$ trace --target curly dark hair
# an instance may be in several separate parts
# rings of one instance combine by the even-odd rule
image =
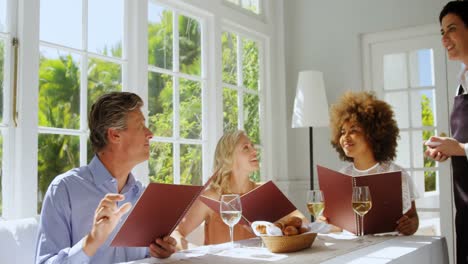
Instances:
[[[381,162],[392,161],[396,156],[397,139],[399,138],[399,129],[394,118],[394,113],[391,106],[384,101],[380,100],[371,92],[346,92],[337,104],[332,105],[330,114],[331,144],[339,154],[340,159],[353,162],[352,158],[346,156],[340,144],[341,131],[342,127],[345,122],[356,122],[363,129],[366,139],[371,147],[376,161]]]

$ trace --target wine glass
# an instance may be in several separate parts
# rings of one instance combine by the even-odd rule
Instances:
[[[311,215],[313,215],[314,219],[316,220],[321,216],[323,212],[325,207],[324,202],[324,196],[322,191],[320,190],[309,190],[307,194],[307,207]]]
[[[353,209],[360,219],[359,224],[358,232],[358,236],[364,236],[364,215],[371,209],[372,205],[372,201],[369,187],[367,186],[355,186],[354,188],[353,186],[352,201],[352,205]]]
[[[230,229],[230,233],[231,247],[234,247],[233,236],[233,231],[234,227],[239,221],[241,217],[242,213],[242,207],[239,195],[237,194],[229,194],[225,195],[221,195],[220,210],[221,217],[224,223],[228,225]]]

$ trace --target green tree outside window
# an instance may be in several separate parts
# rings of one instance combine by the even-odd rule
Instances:
[[[222,77],[224,85],[223,90],[223,132],[235,130],[241,127],[256,146],[258,155],[259,162],[261,159],[260,120],[260,115],[259,74],[260,69],[259,58],[259,50],[257,42],[230,32],[223,32],[221,36],[222,52],[222,60],[223,66]],[[256,172],[250,176],[255,181],[260,181],[260,173]],[[237,61],[239,52],[241,55],[241,63]],[[243,120],[239,118],[242,112]],[[237,69],[240,64],[241,69]],[[237,46],[240,41],[240,47]]]
[[[79,56],[44,47],[41,51],[39,70],[39,125],[48,128],[64,128],[78,130],[80,125],[80,117],[79,113],[80,101],[81,77]],[[72,168],[79,166],[79,136],[40,133],[38,140],[38,209],[40,213],[43,196],[54,177]],[[122,90],[122,74],[121,65],[90,57],[88,61],[88,112],[92,103],[104,93]],[[109,50],[114,55],[121,54],[121,45],[118,43]],[[92,149],[88,143],[88,161],[93,157]]]
[[[430,99],[424,94],[422,94],[421,106],[422,112],[422,126],[434,126],[434,115],[432,110],[431,103]],[[426,192],[431,191],[436,191],[436,171],[424,171],[425,190]],[[436,164],[434,160],[424,157],[424,168],[434,168]],[[423,140],[427,140],[434,135],[434,131],[430,130],[425,130],[421,133],[423,133]],[[421,151],[424,152],[424,147],[423,145]]]
[[[149,18],[148,33],[148,57],[150,68],[148,75],[148,91],[149,127],[156,137],[174,138],[174,98],[178,97],[178,115],[179,125],[178,130],[180,139],[187,139],[202,140],[202,86],[201,82],[173,76],[169,73],[162,73],[160,69],[173,70],[172,62],[174,58],[172,42],[173,38],[173,12],[150,4],[150,8],[155,10],[149,14],[156,13],[158,17]],[[202,181],[202,146],[197,144],[190,144],[159,142],[152,142],[149,162],[150,182],[174,183],[174,144],[178,144],[180,151],[179,161],[180,175],[180,182],[184,184],[191,184],[200,185]],[[201,30],[200,23],[195,19],[177,14],[178,27],[179,53],[178,57],[180,72],[197,77],[201,76]],[[178,94],[173,91],[176,84],[178,88]]]

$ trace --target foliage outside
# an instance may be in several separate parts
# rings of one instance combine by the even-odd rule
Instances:
[[[150,68],[148,84],[149,94],[149,122],[150,128],[157,137],[174,137],[174,110],[173,99],[176,95],[179,100],[179,138],[201,140],[202,130],[202,90],[201,83],[161,73]],[[159,23],[150,23],[148,28],[149,40],[149,64],[163,69],[172,70],[173,53],[172,41],[173,37],[172,22],[173,14],[169,11],[165,10],[160,13],[161,18]],[[200,25],[196,20],[180,15],[177,20],[179,24],[179,59],[180,71],[195,76],[200,76],[201,72]],[[150,180],[154,182],[172,183],[174,170],[174,144],[169,142],[152,142],[149,164],[150,168]],[[202,181],[202,146],[195,144],[179,144],[180,158],[180,182],[184,184],[195,184],[200,185]],[[223,82],[236,85],[237,79],[237,36],[231,33],[224,33],[221,40],[222,44]],[[244,41],[244,83],[246,87],[251,87],[255,90],[258,89],[258,50],[254,41]],[[235,90],[223,88],[223,117],[224,131],[238,129],[238,107],[237,102],[238,94]],[[252,139],[259,144],[259,118],[258,114],[259,103],[258,96],[250,96],[245,100],[246,118],[245,124],[247,132]],[[174,88],[175,83],[178,83],[179,93],[175,95]],[[259,173],[252,176],[259,181]]]
[[[421,106],[422,112],[422,125],[432,127],[434,126],[434,117],[431,105],[431,101],[426,95],[422,94]],[[424,171],[425,178],[424,176],[425,186],[425,191],[427,192],[436,190],[436,171]],[[424,156],[424,168],[435,168],[435,161]],[[422,130],[423,136],[423,140],[427,140],[434,135],[434,131],[430,130]],[[422,152],[424,152],[424,146],[422,146]]]
[[[80,99],[80,75],[80,61],[77,55],[44,48],[41,52],[39,72],[39,126],[53,128],[79,129],[80,123]],[[78,136],[40,133],[38,140],[38,207],[40,212],[43,196],[52,180],[57,176],[79,165],[79,150],[80,140]],[[93,102],[101,95],[108,92],[121,90],[121,65],[90,57],[87,71],[88,89],[88,110]],[[118,43],[116,48],[111,49],[113,56],[121,53],[121,48]]]

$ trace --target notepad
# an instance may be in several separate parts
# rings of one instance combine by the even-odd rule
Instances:
[[[397,222],[402,216],[402,175],[401,171],[372,174],[354,177],[317,165],[319,185],[324,195],[325,207],[323,214],[327,219],[329,223],[347,230],[356,234],[358,229],[358,218],[352,207],[352,186],[368,186],[372,197],[372,208],[364,217],[364,234],[372,234],[396,231]]]

